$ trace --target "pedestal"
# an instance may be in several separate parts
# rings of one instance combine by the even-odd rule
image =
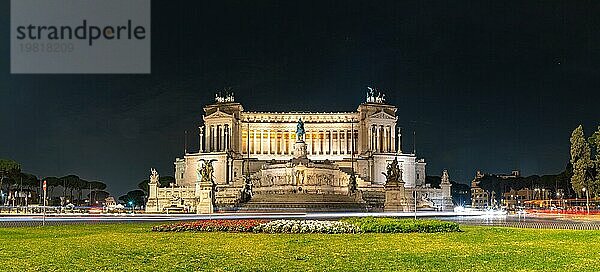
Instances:
[[[397,182],[399,183],[386,184],[385,189],[385,195],[384,212],[408,212],[409,210],[408,202],[405,195],[404,182]]]
[[[449,183],[442,183],[440,187],[441,187],[442,193],[442,198],[441,209],[445,211],[451,210],[455,209],[452,201],[451,190],[451,184]]]
[[[308,163],[307,152],[307,147],[306,143],[302,140],[298,141],[296,141],[294,145],[293,158],[292,160],[294,164],[296,164],[301,163],[306,165]]]
[[[214,197],[213,184],[206,182],[196,182],[196,214],[210,214],[214,212]]]

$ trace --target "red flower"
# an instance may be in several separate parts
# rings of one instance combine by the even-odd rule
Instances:
[[[151,229],[154,231],[219,231],[242,232],[251,232],[254,227],[261,224],[269,222],[269,220],[243,219],[236,220],[230,219],[225,219],[221,220],[202,220],[191,222],[180,222],[178,223],[155,226]]]

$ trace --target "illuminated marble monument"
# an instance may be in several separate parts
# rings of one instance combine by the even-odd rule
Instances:
[[[174,161],[176,183],[167,188],[160,188],[157,182],[151,182],[146,212],[164,212],[170,209],[179,209],[186,212],[207,213],[218,211],[336,210],[371,211],[409,211],[414,208],[415,198],[420,209],[448,210],[452,207],[448,183],[442,183],[442,188],[432,188],[425,184],[425,161],[402,151],[401,132],[397,125],[396,107],[385,103],[384,95],[375,89],[369,88],[365,102],[359,105],[356,112],[246,112],[242,105],[235,101],[233,94],[217,95],[214,103],[204,107],[203,126],[199,127],[199,152],[188,153]],[[387,184],[386,172],[391,163],[401,172],[401,183]],[[396,194],[385,194],[392,189]],[[210,166],[210,174],[205,170]],[[392,195],[398,199],[392,201]]]

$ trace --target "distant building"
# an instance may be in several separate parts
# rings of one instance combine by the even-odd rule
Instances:
[[[510,210],[518,209],[517,208],[524,205],[525,201],[533,200],[535,196],[535,190],[527,188],[522,189],[518,190],[511,189],[510,191],[503,194],[503,206]]]
[[[495,175],[503,179],[514,178],[522,177],[521,176],[520,170],[514,170],[510,173],[512,174],[497,174]]]
[[[480,179],[485,176],[485,175],[481,173],[482,172],[478,170],[471,184],[471,206],[475,208],[486,208],[490,206],[490,197],[489,193],[479,186]]]
[[[112,196],[110,196],[105,199],[105,206],[111,208],[111,207],[115,207],[117,204],[117,203],[114,197]]]

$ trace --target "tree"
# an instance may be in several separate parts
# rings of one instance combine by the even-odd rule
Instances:
[[[105,190],[107,186],[105,183],[98,181],[90,181],[88,184],[88,186],[90,186],[92,190]]]
[[[87,185],[90,191],[88,195],[89,198],[91,202],[98,200],[104,199],[109,196],[108,195],[103,197],[104,196],[100,194],[105,190],[107,186],[105,183],[98,181],[91,181],[87,183]]]
[[[598,126],[598,129],[592,135],[589,140],[591,145],[594,147],[594,150],[592,151],[595,155],[594,165],[596,174],[595,177],[596,193],[600,193],[600,126]]]
[[[64,188],[63,189],[63,196],[67,197],[66,196],[66,190],[69,189],[70,193],[70,195],[69,200],[72,201],[73,197],[73,191],[76,187],[77,188],[79,181],[80,183],[80,179],[78,176],[74,175],[69,175],[65,176],[60,178],[60,179]]]
[[[79,179],[76,184],[76,187],[78,191],[78,204],[81,204],[82,194],[83,190],[89,188],[89,181],[83,179]]]
[[[125,195],[118,197],[118,201],[119,200],[125,203],[125,205],[136,206],[146,205],[145,204],[145,199],[146,193],[139,189],[135,190],[130,191]]]
[[[591,159],[591,152],[589,144],[585,137],[583,128],[580,124],[572,133],[570,140],[571,144],[571,149],[570,151],[571,157],[570,161],[573,166],[573,175],[571,178],[571,183],[573,188],[577,195],[582,196],[584,187],[590,193],[595,194],[597,189],[594,181],[595,177],[594,173],[594,165]]]
[[[0,201],[0,205],[3,204],[4,197],[1,193],[3,193],[2,187],[3,188],[4,179],[10,177],[10,176],[20,172],[21,167],[18,163],[12,160],[8,159],[0,159]]]
[[[132,190],[127,193],[128,197],[129,197],[130,201],[132,201],[134,205],[138,206],[146,204],[145,203],[145,198],[146,194],[144,191],[140,190]]]
[[[46,180],[48,191],[48,196],[52,196],[54,188],[55,188],[62,185],[63,184],[61,180],[59,178],[55,177],[47,177],[42,180]]]
[[[95,205],[96,200],[97,201],[101,201],[105,200],[111,194],[103,190],[99,190],[97,191],[93,191],[88,194],[88,198],[89,198],[91,202],[90,204],[91,206]]]

